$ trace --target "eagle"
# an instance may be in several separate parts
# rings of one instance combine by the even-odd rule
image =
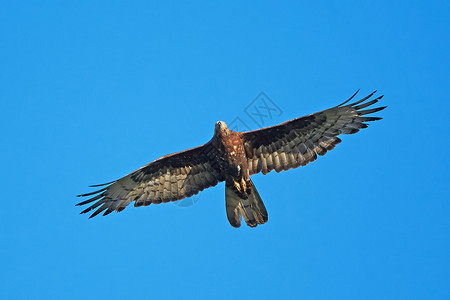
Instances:
[[[101,213],[107,215],[114,211],[120,212],[133,202],[135,207],[157,204],[180,200],[194,195],[225,180],[225,194],[226,212],[229,223],[234,227],[240,227],[242,217],[248,226],[255,227],[268,221],[268,214],[264,204],[250,176],[259,173],[266,174],[274,170],[280,172],[306,165],[334,148],[342,141],[338,136],[342,134],[353,134],[368,126],[367,122],[375,121],[383,118],[368,115],[383,110],[386,106],[364,109],[380,101],[383,95],[371,100],[376,91],[354,103],[348,104],[357,94],[359,90],[344,102],[334,107],[273,126],[246,132],[231,131],[224,121],[218,121],[215,125],[214,135],[211,140],[205,144],[191,149],[164,156],[115,181],[90,187],[102,187],[98,190],[77,197],[92,197],[75,205],[92,204],[80,213],[82,214],[95,210],[90,217],[91,218]]]

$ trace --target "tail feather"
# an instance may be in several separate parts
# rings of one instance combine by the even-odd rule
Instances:
[[[250,180],[250,193],[245,197],[240,193],[237,190],[233,183],[227,181],[226,186],[226,208],[228,220],[233,227],[240,227],[241,223],[241,215],[249,227],[256,227],[257,225],[266,223],[268,219],[267,211],[258,192],[252,182]]]
[[[226,192],[225,198],[226,196],[226,207],[227,217],[229,222],[233,227],[237,228],[241,226],[241,208],[240,197],[238,197],[236,193],[233,192],[231,188],[227,187],[226,188],[225,192]]]

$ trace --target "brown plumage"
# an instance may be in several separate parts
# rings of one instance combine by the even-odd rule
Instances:
[[[273,170],[277,172],[306,165],[333,148],[342,141],[337,136],[343,134],[353,134],[368,126],[366,122],[380,120],[381,118],[364,116],[380,111],[386,107],[381,107],[362,110],[376,103],[384,96],[366,102],[375,92],[351,104],[347,104],[356,94],[343,103],[335,107],[269,127],[247,132],[235,132],[228,129],[225,123],[220,121],[216,123],[214,137],[207,143],[198,147],[165,156],[115,181],[94,187],[103,187],[99,190],[78,196],[94,196],[76,205],[83,205],[95,202],[81,213],[96,209],[91,218],[104,211],[103,216],[115,211],[120,212],[133,201],[135,207],[176,201],[196,194],[206,188],[214,186],[220,182],[225,181],[226,213],[231,225],[238,228],[241,224],[241,215],[251,228],[268,221],[268,213],[250,177],[259,172],[266,174]]]

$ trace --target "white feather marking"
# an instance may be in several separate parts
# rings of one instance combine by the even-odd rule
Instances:
[[[286,154],[283,152],[279,152],[280,162],[281,166],[284,168],[286,165],[287,167],[287,161]]]
[[[270,171],[271,170],[274,168],[273,158],[271,154],[269,154],[266,158],[267,167]]]

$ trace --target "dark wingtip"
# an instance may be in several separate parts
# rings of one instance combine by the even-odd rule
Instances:
[[[94,195],[102,192],[106,190],[108,188],[106,187],[104,188],[103,188],[99,190],[84,194],[77,195],[77,197],[84,197]]]
[[[115,210],[114,208],[110,207],[103,213],[103,217],[104,216],[108,215]]]
[[[107,183],[100,184],[92,185],[88,186],[90,187],[99,187],[111,184],[115,182],[117,180],[112,181]]]
[[[84,214],[92,210],[92,209],[93,208],[89,207],[88,208],[84,210],[81,212],[80,213],[80,214]]]
[[[359,111],[359,115],[364,115],[371,114],[377,112],[378,112],[385,109],[386,108],[388,107],[386,106],[381,106],[383,107],[379,107],[371,109]]]
[[[100,213],[101,213],[102,210],[98,209],[98,210],[93,213],[93,214],[89,216],[89,220],[90,219],[96,216]]]
[[[370,99],[377,91],[376,89],[375,91],[369,94],[368,96],[364,97],[361,99],[351,104],[348,105],[350,106],[355,106],[361,103],[362,103],[368,99]],[[378,97],[377,99],[370,101],[371,102],[376,101],[374,102],[378,101]],[[363,103],[362,105],[364,105]]]
[[[351,97],[342,103],[337,106],[338,107],[339,107],[347,103],[357,95],[357,94],[360,90],[359,88]]]
[[[105,192],[103,192],[89,199],[84,201],[77,204],[75,205],[78,206],[79,206],[87,204],[100,199],[104,196]]]
[[[384,118],[381,117],[360,117],[360,120],[363,122],[369,122],[381,120]]]

